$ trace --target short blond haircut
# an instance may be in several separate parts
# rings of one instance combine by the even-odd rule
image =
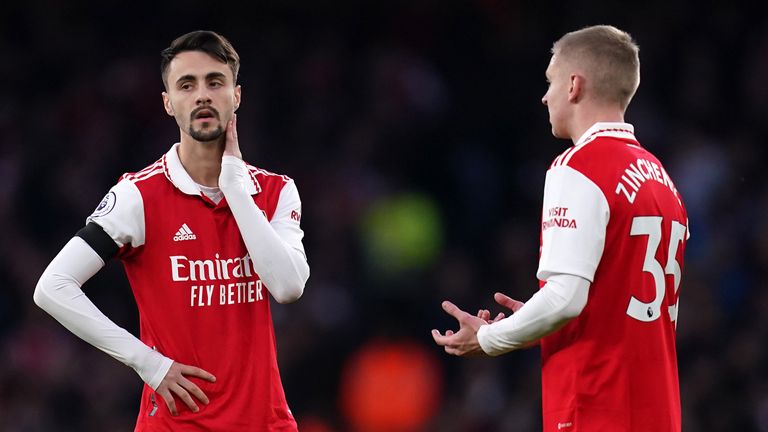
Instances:
[[[596,25],[568,33],[555,42],[551,52],[567,64],[575,65],[583,69],[587,79],[587,89],[595,99],[610,103],[618,103],[624,111],[637,90],[640,78],[639,61],[639,48],[629,33],[608,25]]]

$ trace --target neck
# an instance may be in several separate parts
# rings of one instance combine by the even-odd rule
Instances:
[[[618,107],[594,107],[594,108],[577,111],[574,116],[573,126],[571,129],[571,140],[575,145],[581,137],[590,127],[599,122],[624,122],[624,111]]]
[[[187,134],[181,133],[181,140],[178,150],[179,157],[182,165],[192,179],[192,180],[201,185],[212,187],[217,187],[219,175],[221,171],[221,161],[224,148],[224,135],[219,140],[208,142],[204,142],[196,141]]]

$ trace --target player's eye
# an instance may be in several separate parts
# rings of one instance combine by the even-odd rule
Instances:
[[[189,90],[192,88],[192,84],[188,82],[186,83],[182,83],[179,88],[182,90]]]
[[[219,81],[212,81],[209,85],[214,88],[217,88],[222,86],[224,84]]]

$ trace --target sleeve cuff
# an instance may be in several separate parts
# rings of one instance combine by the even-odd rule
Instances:
[[[246,180],[245,173],[246,169],[244,161],[234,156],[226,155],[222,157],[221,171],[219,179],[219,188],[226,194],[238,190],[244,190],[245,178]]]
[[[485,324],[478,329],[477,336],[478,341],[481,348],[487,355],[492,356],[497,356],[502,353],[494,350],[493,344],[490,343],[489,338],[488,332],[490,331],[491,324]]]
[[[173,363],[173,360],[164,356],[157,351],[151,350],[145,360],[146,365],[140,369],[139,376],[155,391],[164,378]]]

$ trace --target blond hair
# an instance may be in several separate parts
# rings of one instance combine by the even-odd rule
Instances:
[[[608,25],[597,25],[571,32],[566,34],[553,44],[552,53],[565,63],[578,66],[583,68],[587,81],[587,91],[598,100],[610,103],[618,103],[624,111],[638,88],[640,78],[639,63],[639,47],[628,33]]]

